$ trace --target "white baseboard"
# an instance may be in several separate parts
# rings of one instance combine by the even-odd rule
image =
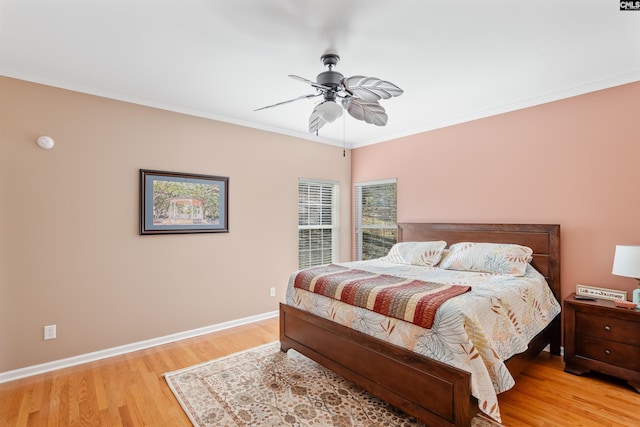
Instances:
[[[94,361],[140,350],[185,339],[239,326],[279,316],[279,311],[274,311],[257,315],[209,326],[138,342],[85,354],[27,367],[0,373],[0,383],[6,382],[22,378]]]

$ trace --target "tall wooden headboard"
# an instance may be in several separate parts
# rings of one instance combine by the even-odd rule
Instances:
[[[454,243],[467,241],[476,242],[513,243],[530,247],[533,251],[533,259],[531,263],[546,279],[557,300],[561,302],[560,273],[560,225],[548,224],[483,224],[461,223],[398,223],[398,241],[420,241],[445,240],[449,246]]]
[[[444,240],[449,246],[455,243],[468,241],[475,242],[512,243],[530,247],[533,251],[533,258],[531,263],[545,278],[558,302],[561,302],[560,265],[560,225],[552,224],[484,224],[462,223],[398,223],[398,241],[421,241]],[[549,341],[551,354],[560,354],[561,332],[560,316],[557,316],[549,326],[550,332]]]

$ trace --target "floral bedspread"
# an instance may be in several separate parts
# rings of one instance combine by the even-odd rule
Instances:
[[[542,275],[529,265],[525,275],[520,277],[439,269],[441,268],[391,263],[379,260],[372,260],[339,264],[348,267],[372,272],[452,285],[471,286],[471,291],[447,300],[437,310],[433,325],[429,330],[405,321],[390,317],[294,287],[296,272],[291,275],[287,291],[287,304],[315,314],[364,333],[472,373],[471,382],[472,395],[478,399],[480,410],[500,422],[497,394],[512,388],[515,382],[504,363],[510,357],[526,350],[528,342],[548,325],[560,311],[560,307]]]

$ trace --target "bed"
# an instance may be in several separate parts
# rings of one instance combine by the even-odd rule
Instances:
[[[370,392],[430,426],[471,426],[471,420],[480,409],[487,413],[487,408],[479,407],[478,400],[472,394],[472,374],[467,370],[450,365],[350,328],[318,315],[295,307],[291,304],[280,304],[280,341],[282,351],[294,349],[357,384]],[[398,227],[398,242],[446,241],[450,245],[460,242],[478,242],[511,243],[530,247],[533,251],[531,266],[544,277],[556,301],[560,301],[560,225],[534,224],[456,224],[434,223],[400,223]],[[544,329],[529,341],[526,350],[509,358],[504,364],[514,379],[539,352],[548,346],[552,354],[560,354],[560,315],[556,314]]]

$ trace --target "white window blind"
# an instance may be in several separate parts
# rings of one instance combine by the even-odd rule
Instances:
[[[380,257],[386,255],[393,244],[397,243],[397,179],[359,183],[355,183],[355,240],[356,260],[366,260]]]
[[[339,187],[337,183],[333,182],[299,179],[299,187],[298,216],[299,220],[298,227],[298,245],[299,269],[338,261],[338,197]]]

